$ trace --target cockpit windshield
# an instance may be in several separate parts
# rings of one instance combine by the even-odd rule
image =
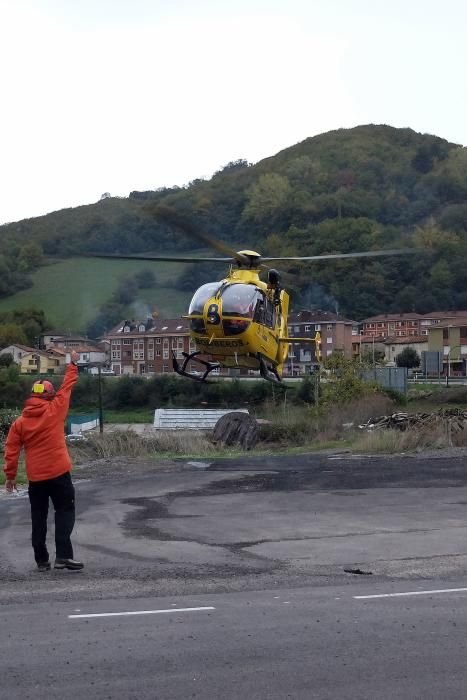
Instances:
[[[203,314],[205,304],[211,297],[215,295],[221,284],[220,282],[212,282],[214,283],[209,283],[202,286],[197,290],[193,297],[189,307],[189,314]]]
[[[222,293],[222,312],[223,316],[239,316],[253,318],[253,315],[256,303],[261,294],[255,285],[238,283],[227,286]]]

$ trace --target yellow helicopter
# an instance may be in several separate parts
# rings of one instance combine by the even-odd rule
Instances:
[[[315,345],[315,358],[318,363],[321,359],[321,338],[319,332],[312,338],[289,338],[287,332],[287,321],[290,295],[281,287],[279,271],[266,265],[273,262],[294,262],[393,255],[413,252],[405,250],[389,250],[301,257],[264,257],[252,250],[235,251],[222,242],[212,238],[175,210],[164,206],[159,206],[151,211],[158,218],[228,256],[221,258],[183,257],[148,255],[123,256],[119,255],[98,255],[92,257],[107,257],[174,262],[231,262],[228,274],[224,279],[202,285],[194,294],[187,314],[190,336],[196,347],[195,352],[183,353],[184,359],[181,365],[173,355],[173,370],[184,377],[203,382],[214,371],[222,367],[258,370],[264,379],[280,383],[290,343],[311,343]],[[267,282],[262,281],[258,275],[267,269]],[[201,367],[202,371],[192,370],[193,364]]]

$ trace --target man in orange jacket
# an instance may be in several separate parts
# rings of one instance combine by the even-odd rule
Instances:
[[[49,497],[55,509],[55,533],[56,555],[54,568],[78,570],[83,568],[83,563],[75,560],[70,537],[74,526],[75,518],[75,495],[70,473],[72,467],[65,441],[64,424],[68,411],[72,388],[77,381],[78,369],[76,365],[79,355],[75,352],[71,352],[71,363],[67,366],[64,379],[60,388],[56,393],[52,384],[46,380],[37,381],[33,384],[31,397],[27,400],[21,416],[12,424],[7,437],[5,448],[5,458],[6,490],[11,493],[16,487],[16,477],[20,450],[24,447],[26,459],[26,471],[29,483],[28,491],[31,508],[32,530],[32,543],[35,558],[39,571],[48,571],[51,567],[46,543]]]

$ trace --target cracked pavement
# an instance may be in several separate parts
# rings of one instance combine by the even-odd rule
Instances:
[[[464,455],[432,457],[417,456],[371,457],[316,453],[306,455],[259,457],[191,463],[182,460],[161,463],[132,460],[105,461],[74,469],[78,518],[73,538],[76,555],[87,563],[83,573],[51,571],[44,575],[35,571],[29,539],[30,520],[28,499],[1,496],[0,502],[0,602],[81,599],[253,590],[280,585],[297,586],[355,583],[356,577],[343,569],[371,571],[374,580],[449,578],[463,577],[467,569],[467,461]],[[53,523],[49,518],[49,539],[52,543]]]

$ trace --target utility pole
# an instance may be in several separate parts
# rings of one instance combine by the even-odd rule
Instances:
[[[101,367],[100,363],[98,366],[98,395],[99,417],[99,432],[102,434],[104,431],[103,413],[102,390]]]

